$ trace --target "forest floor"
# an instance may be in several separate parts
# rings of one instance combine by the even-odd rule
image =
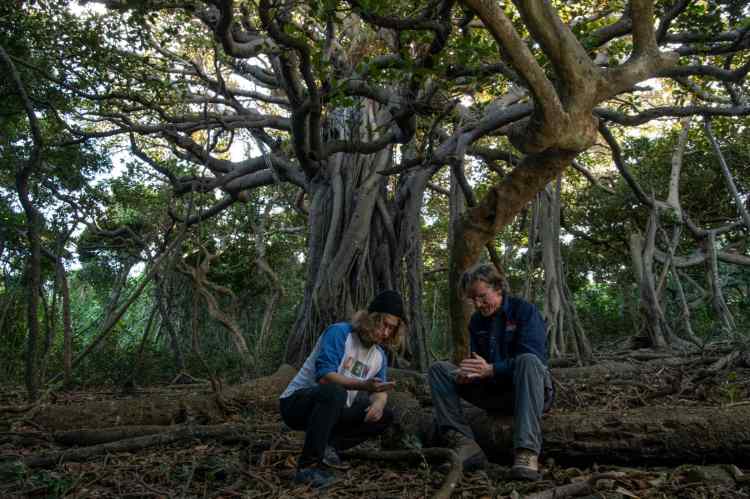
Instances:
[[[236,415],[233,422],[253,427],[253,435],[243,442],[235,443],[205,439],[189,439],[130,452],[111,452],[98,455],[82,462],[68,462],[62,457],[56,465],[42,467],[0,466],[0,498],[86,497],[157,498],[282,498],[289,497],[376,498],[428,498],[436,495],[446,479],[446,466],[425,462],[414,464],[367,459],[353,459],[350,471],[336,471],[337,481],[322,492],[292,482],[296,456],[301,448],[303,433],[285,430],[276,411],[247,410]],[[683,464],[675,463],[670,467],[649,467],[637,462],[620,465],[556,463],[543,457],[543,480],[535,483],[516,482],[510,479],[510,462],[491,463],[485,471],[465,474],[456,485],[452,498],[518,498],[541,499],[578,497],[609,499],[648,498],[750,498],[750,471],[729,463]],[[750,404],[750,368],[722,369],[686,381],[684,368],[666,368],[647,372],[625,382],[607,383],[566,382],[560,384],[555,412],[596,405],[611,410],[662,404],[682,406],[687,411],[697,405],[722,407],[732,404]],[[22,405],[23,391],[4,386],[0,392],[0,404],[6,411],[0,413],[0,461],[64,449],[22,415],[9,412],[7,408]],[[54,396],[54,404],[66,405],[95,400],[112,400],[157,395],[166,398],[184,397],[188,393],[211,392],[207,385],[171,385],[143,388],[129,395],[106,388],[95,390],[60,392]]]

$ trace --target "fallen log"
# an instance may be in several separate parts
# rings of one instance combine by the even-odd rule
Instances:
[[[719,407],[681,407],[661,406],[647,407],[615,413],[595,409],[573,412],[552,411],[543,419],[544,455],[564,462],[652,463],[725,462],[739,464],[750,463],[750,430],[746,423],[750,418],[750,404]],[[66,430],[81,428],[93,429],[123,425],[170,425],[186,421],[197,423],[218,423],[226,421],[228,411],[251,408],[275,409],[279,395],[296,372],[290,366],[283,366],[270,376],[224,390],[218,398],[215,394],[187,397],[177,400],[150,398],[139,400],[89,403],[63,407],[45,407],[34,415],[33,424],[49,429]],[[390,447],[402,447],[405,442],[418,437],[424,447],[436,444],[432,430],[432,412],[420,404],[425,389],[420,376],[410,376],[419,395],[400,391],[392,393],[389,403],[396,413],[396,423]],[[511,422],[509,418],[495,418],[478,409],[468,407],[467,415],[481,445],[492,459],[503,462],[509,459],[511,446]]]
[[[217,424],[226,420],[229,415],[248,409],[276,410],[278,402],[278,397],[297,372],[290,365],[282,365],[274,374],[227,388],[219,394],[198,393],[171,397],[162,395],[106,401],[96,401],[66,406],[47,404],[38,406],[26,417],[37,426],[52,431],[61,431],[85,428],[104,428],[120,426],[171,425],[189,422],[195,424]],[[552,370],[553,377],[559,381],[584,382],[588,384],[605,383],[616,377],[630,377],[654,366],[642,366],[620,362],[606,362],[596,365]],[[411,392],[419,401],[428,402],[430,395],[424,373],[398,369],[389,369],[390,377],[397,381],[397,390]],[[204,389],[202,385],[193,385],[198,390]]]
[[[297,372],[290,365],[282,365],[274,374],[239,385],[227,388],[219,394],[181,395],[173,398],[154,396],[132,399],[104,401],[96,401],[66,406],[46,405],[38,407],[30,417],[35,426],[53,431],[63,431],[85,428],[92,429],[122,426],[147,426],[152,425],[167,426],[189,422],[195,424],[218,424],[225,421],[228,415],[246,408],[272,410],[278,406],[278,397]]]
[[[594,409],[587,411],[547,413],[543,420],[544,446],[542,455],[567,463],[603,463],[624,464],[636,462],[657,464],[714,462],[719,463],[750,464],[750,405],[736,405],[721,407],[690,407],[658,406],[630,409],[620,412],[610,412]],[[499,417],[467,404],[465,413],[479,443],[491,459],[498,462],[510,462],[512,449],[512,417]],[[437,445],[430,410],[418,407],[407,395],[396,393],[392,399],[392,407],[397,411],[398,432],[390,437],[397,441],[403,441],[407,435],[417,435],[424,445]]]

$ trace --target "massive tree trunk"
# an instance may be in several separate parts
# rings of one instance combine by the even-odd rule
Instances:
[[[450,275],[451,331],[455,352],[454,357],[464,357],[468,350],[466,327],[469,317],[458,292],[458,285],[461,275],[478,260],[487,242],[512,221],[541,190],[571,163],[576,154],[569,151],[551,151],[527,155],[520,164],[501,182],[492,187],[477,207],[469,209],[455,224],[456,237],[451,250]]]
[[[394,149],[388,146],[374,154],[335,153],[320,169],[307,194],[310,199],[306,289],[295,325],[287,341],[286,362],[299,366],[309,353],[321,332],[328,324],[349,319],[356,310],[364,309],[377,292],[387,289],[396,289],[404,295],[410,333],[409,348],[416,367],[424,368],[426,360],[421,298],[421,238],[419,218],[422,197],[430,172],[403,173],[396,184],[384,173],[393,167]],[[370,105],[363,105],[329,117],[325,129],[330,139],[376,140],[378,127],[389,116]]]

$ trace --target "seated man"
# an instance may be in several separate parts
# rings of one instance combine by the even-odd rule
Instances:
[[[430,367],[428,377],[431,389],[437,429],[456,450],[468,470],[485,465],[486,458],[465,418],[461,406],[461,398],[489,411],[513,414],[514,463],[511,474],[518,479],[539,480],[538,458],[542,445],[541,416],[552,403],[552,386],[547,363],[545,326],[542,318],[535,306],[521,299],[504,295],[505,281],[492,265],[480,264],[465,272],[461,281],[461,292],[472,301],[477,309],[471,318],[469,328],[471,353],[458,367],[448,362],[438,362]]]
[[[333,324],[324,331],[299,372],[280,397],[280,409],[283,420],[290,428],[306,431],[303,451],[299,459],[295,481],[307,483],[315,487],[324,487],[331,483],[333,476],[324,467],[345,468],[338,455],[338,450],[353,447],[368,438],[382,433],[394,418],[391,411],[386,408],[387,392],[395,386],[386,379],[387,358],[381,344],[400,345],[405,332],[403,301],[396,291],[383,291],[371,302],[367,310],[355,313],[351,321]]]

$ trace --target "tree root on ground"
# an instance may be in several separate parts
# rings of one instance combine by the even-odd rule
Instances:
[[[252,435],[252,429],[246,425],[231,424],[229,425],[197,426],[184,426],[174,430],[165,432],[124,439],[91,446],[62,451],[50,452],[15,459],[11,462],[19,462],[29,468],[50,467],[66,462],[88,460],[93,457],[107,453],[130,452],[152,447],[165,445],[180,441],[194,439],[203,440],[207,439],[225,442],[256,442],[248,435]]]
[[[122,440],[168,432],[177,431],[185,427],[182,425],[174,425],[170,426],[156,425],[140,425],[136,426],[125,426],[96,429],[85,429],[57,432],[53,434],[54,441],[61,445],[70,446],[79,446],[84,447],[114,442]]]
[[[342,453],[342,457],[361,459],[391,461],[420,461],[439,460],[448,461],[451,466],[450,470],[447,474],[440,488],[433,497],[433,499],[449,499],[455,490],[463,472],[463,466],[457,454],[452,449],[434,447],[430,448],[396,451],[379,451],[357,450],[346,451]]]
[[[8,413],[15,414],[19,414],[24,413],[29,411],[38,405],[36,402],[34,403],[27,404],[16,406],[0,406],[0,414]]]
[[[563,485],[542,491],[523,496],[523,499],[558,499],[585,494],[589,494],[592,490],[590,483],[587,481],[581,481]]]

